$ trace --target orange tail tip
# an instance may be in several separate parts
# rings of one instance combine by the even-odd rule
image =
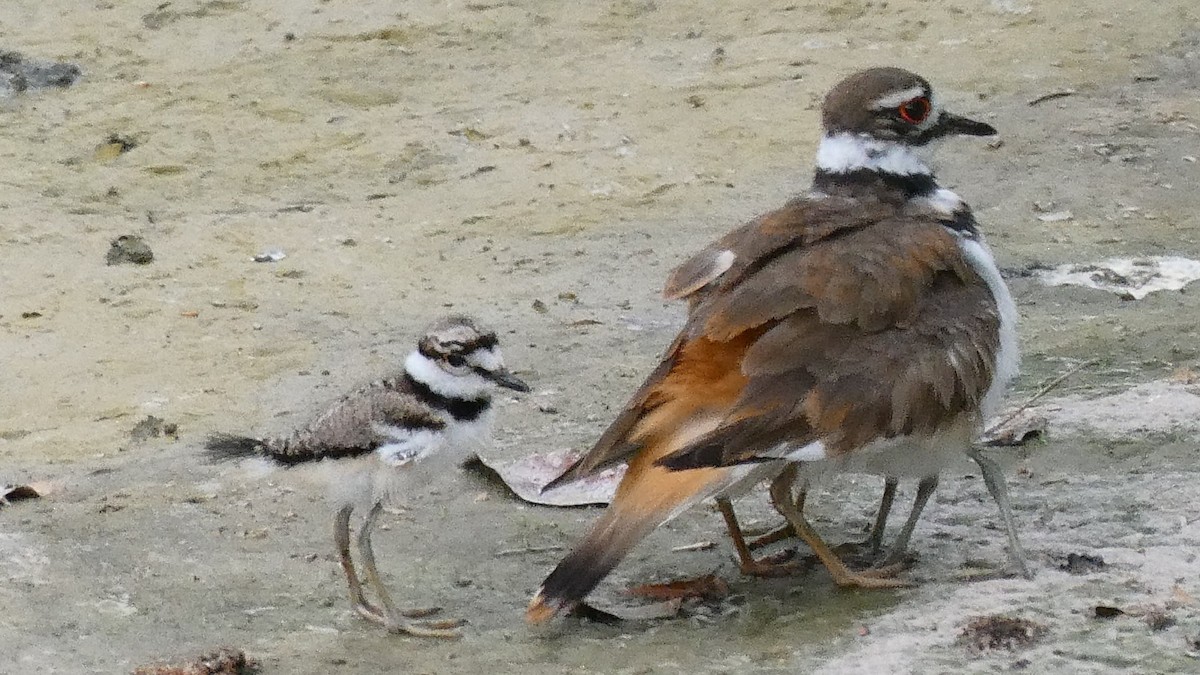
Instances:
[[[548,602],[540,589],[529,604],[526,611],[526,621],[531,624],[539,624],[547,621],[566,609],[567,608],[556,603]]]

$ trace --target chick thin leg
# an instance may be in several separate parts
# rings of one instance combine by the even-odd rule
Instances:
[[[898,479],[888,476],[886,480],[884,490],[873,526],[866,542],[871,556],[877,557],[882,549],[883,539],[886,526],[893,504],[898,485]]]
[[[377,502],[369,511],[360,530],[358,544],[367,582],[372,586],[383,608],[382,624],[391,632],[401,632],[420,637],[430,637],[454,639],[461,637],[461,633],[452,629],[463,624],[459,620],[422,621],[411,621],[408,617],[415,612],[406,613],[398,610],[389,593],[386,589],[377,570],[371,542],[372,531],[379,514],[382,510],[382,503]],[[427,615],[429,610],[417,610],[416,615]]]
[[[936,490],[938,483],[938,476],[935,474],[924,478],[919,482],[917,493],[914,499],[912,509],[899,535],[893,544],[886,558],[878,564],[882,567],[887,567],[893,565],[903,565],[907,554],[907,548],[920,516],[929,499]],[[892,487],[893,495],[895,491],[896,480],[890,477],[887,484]]]
[[[795,465],[790,465],[770,485],[770,495],[775,508],[790,522],[800,538],[805,541],[828,570],[836,585],[844,587],[851,586],[865,588],[895,588],[910,585],[904,581],[886,577],[899,571],[881,568],[857,572],[851,571],[824,542],[795,506],[791,489],[796,477]]]
[[[726,524],[729,535],[739,559],[739,568],[742,574],[750,576],[760,576],[769,577],[790,575],[796,572],[800,567],[794,562],[790,561],[774,562],[769,560],[761,560],[755,559],[751,552],[751,548],[747,545],[739,522],[729,499],[724,497],[717,497],[716,502]]]
[[[983,455],[979,448],[973,446],[966,452],[979,466],[986,485],[998,507],[1005,527],[1008,540],[1010,559],[1013,565],[1021,575],[1031,580],[1034,576],[1026,562],[1026,557],[1020,544],[1016,526],[1008,496],[1006,480],[999,466],[991,459]]]
[[[350,551],[349,520],[354,506],[347,505],[340,508],[335,517],[335,529],[334,533],[335,543],[338,550],[340,563],[348,582],[350,599],[352,606],[358,614],[371,621],[382,623],[384,619],[383,613],[379,608],[368,602],[364,595],[363,588],[352,561]]]

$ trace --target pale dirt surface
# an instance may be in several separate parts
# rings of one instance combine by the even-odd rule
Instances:
[[[975,206],[1022,308],[1025,359],[1015,401],[1083,359],[1099,359],[1044,403],[1082,408],[1101,395],[1114,418],[1170,403],[1170,374],[1198,364],[1196,285],[1130,302],[1095,289],[1039,287],[1031,268],[1146,254],[1200,258],[1200,11],[1195,2],[796,2],[430,3],[234,0],[0,2],[0,48],[79,63],[85,78],[71,90],[31,92],[0,103],[0,387],[0,481],[53,480],[57,492],[0,510],[0,673],[113,673],[230,644],[247,650],[271,673],[474,672],[823,672],[827,673],[1198,672],[1187,642],[1200,634],[1200,590],[1196,418],[1150,414],[1145,425],[1064,426],[1024,453],[1007,453],[1011,491],[1038,579],[963,582],[964,566],[1005,559],[994,508],[968,464],[948,473],[915,538],[917,588],[892,593],[835,591],[823,571],[771,582],[737,578],[717,515],[698,508],[650,537],[597,593],[598,602],[622,602],[622,585],[713,572],[731,581],[735,598],[680,620],[609,628],[571,622],[551,632],[529,631],[520,620],[525,601],[562,552],[506,553],[524,547],[570,546],[597,512],[525,507],[479,479],[458,474],[416,496],[376,539],[382,566],[398,597],[470,619],[463,642],[435,643],[385,635],[349,614],[320,490],[277,474],[264,479],[197,460],[208,431],[279,432],[340,391],[393,365],[428,319],[447,311],[470,311],[500,328],[509,362],[535,385],[535,394],[502,405],[496,453],[509,456],[588,445],[646,371],[681,321],[682,309],[657,298],[666,270],[716,235],[804,189],[817,136],[816,103],[830,84],[858,66],[895,63],[928,75],[951,106],[1000,127],[1003,146],[968,138],[942,149],[940,175]],[[880,489],[877,477],[844,477],[812,497],[809,512],[833,542],[861,537]],[[1049,627],[1045,638],[1027,651],[972,654],[955,640],[970,618],[992,612],[1026,617]],[[157,257],[149,267],[103,265],[109,241],[122,233],[144,235]],[[1098,603],[1129,608],[1169,603],[1176,625],[1153,633],[1139,617],[1091,618]],[[179,440],[130,441],[129,431],[149,413],[179,425]],[[1102,556],[1109,566],[1084,576],[1058,570],[1068,552]],[[758,493],[740,507],[753,525],[775,522]],[[116,158],[95,150],[115,133],[138,145]],[[721,544],[708,552],[670,553],[670,547],[707,539]],[[276,264],[251,263],[253,254],[277,246],[289,256]],[[1045,212],[1072,211],[1071,221],[1039,222],[1034,202]],[[1040,95],[1070,89],[1075,94],[1029,106]]]

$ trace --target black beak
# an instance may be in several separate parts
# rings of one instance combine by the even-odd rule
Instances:
[[[990,136],[999,133],[991,125],[947,112],[943,112],[931,131],[936,131],[937,136],[963,135],[974,136]]]
[[[529,392],[530,388],[528,384],[514,375],[506,369],[491,371],[479,369],[477,372],[485,378],[495,383],[499,386],[521,392]]]

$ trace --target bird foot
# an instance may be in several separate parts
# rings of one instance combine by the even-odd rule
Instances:
[[[840,587],[853,587],[870,589],[901,588],[911,586],[911,582],[893,578],[907,567],[903,565],[892,565],[887,567],[871,568],[855,571],[845,568],[838,570],[830,569],[834,582]]]
[[[355,611],[363,618],[374,623],[385,624],[386,620],[383,611],[379,608],[367,601],[364,600],[354,604]]]
[[[778,542],[791,538],[795,536],[795,531],[789,524],[785,524],[758,537],[747,543],[747,547],[751,550],[765,547]]]
[[[415,619],[424,618],[438,613],[442,611],[442,607],[434,606],[430,607],[423,607],[400,610],[399,613],[406,618]]]
[[[389,621],[384,624],[389,633],[406,634],[416,637],[423,637],[443,639],[460,639],[462,635],[461,631],[455,630],[465,624],[466,620],[454,619],[442,619],[444,620],[422,621],[400,620]]]
[[[743,575],[766,578],[773,578],[791,576],[800,573],[806,566],[793,559],[796,553],[793,549],[787,549],[755,560],[751,559],[746,561],[739,562],[739,569]]]
[[[453,630],[467,624],[464,619],[445,619],[426,621],[415,621],[407,620],[436,614],[441,611],[440,607],[417,608],[397,611],[397,618],[389,619],[385,611],[366,601],[355,605],[356,612],[365,619],[382,626],[391,633],[402,633],[420,637],[432,637],[446,639],[457,639],[462,637],[461,632]]]

